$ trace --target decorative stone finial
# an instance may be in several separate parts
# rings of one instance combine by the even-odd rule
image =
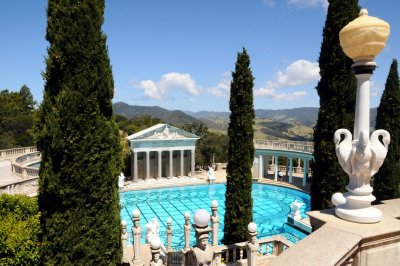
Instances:
[[[252,222],[248,224],[248,228],[247,228],[250,233],[255,233],[257,229],[257,224],[253,222]]]
[[[204,209],[200,209],[196,211],[194,215],[194,221],[196,225],[196,226],[200,227],[204,227],[208,226],[208,225],[210,221],[210,214]]]
[[[138,209],[134,209],[132,213],[133,218],[138,218],[140,215],[140,211]]]
[[[362,8],[359,13],[359,16],[368,16],[368,10],[364,8]]]
[[[161,245],[161,242],[159,238],[154,238],[151,242],[150,244],[151,248],[151,249],[156,250],[156,249],[160,249]]]
[[[211,203],[211,207],[215,207],[213,208],[218,207],[218,201],[216,200],[212,200]]]

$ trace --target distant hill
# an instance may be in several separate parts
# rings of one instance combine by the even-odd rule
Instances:
[[[298,123],[307,126],[311,127],[315,125],[317,119],[318,113],[318,108],[314,107],[302,107],[304,108],[284,109],[277,110],[259,109],[254,110],[257,118],[266,118],[270,119],[274,121],[292,123]],[[229,118],[230,112],[211,112],[205,111],[195,112],[185,111],[185,113],[191,116],[196,118],[211,119],[211,120],[225,118]]]
[[[166,123],[171,124],[177,126],[183,126],[184,124],[196,122],[197,119],[188,115],[181,111],[177,110],[172,111],[156,106],[142,106],[130,105],[122,102],[118,102],[113,104],[113,110],[115,114],[119,114],[129,118],[146,115],[159,118]]]
[[[316,123],[318,115],[318,108],[312,107],[302,107],[304,108],[282,109],[278,110],[258,109],[255,110],[256,115],[255,126],[255,138],[281,139],[298,140],[312,140],[313,128]],[[159,118],[166,123],[175,125],[179,127],[185,124],[199,121],[203,123],[212,131],[226,134],[228,128],[230,112],[221,112],[205,111],[195,112],[174,110],[172,111],[156,106],[141,106],[131,105],[121,102],[113,104],[114,113],[122,115],[129,118],[133,117],[146,115]],[[376,108],[371,108],[371,125],[375,126]]]

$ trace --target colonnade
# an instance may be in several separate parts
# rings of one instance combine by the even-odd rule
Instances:
[[[289,183],[293,183],[293,171],[297,173],[303,173],[302,185],[306,187],[309,169],[309,163],[310,159],[306,158],[298,158],[283,156],[280,157],[286,157],[286,164],[284,167],[286,174]],[[263,178],[265,174],[268,174],[268,167],[273,165],[272,169],[274,176],[274,180],[277,181],[278,179],[278,172],[280,171],[278,163],[280,155],[270,155],[258,154],[258,178]],[[293,167],[293,159],[297,159],[297,167]],[[303,167],[301,167],[301,159],[303,162]]]
[[[138,181],[139,177],[139,171],[144,167],[143,175],[140,175],[142,179],[156,178],[180,176],[186,176],[190,172],[192,176],[194,176],[195,168],[195,151],[194,147],[191,149],[179,149],[177,147],[174,149],[161,149],[153,150],[149,148],[143,149],[133,149],[131,160],[131,168],[133,172],[133,181]],[[152,156],[155,152],[158,156]],[[142,160],[141,165],[137,162]],[[179,169],[176,167],[179,166]]]

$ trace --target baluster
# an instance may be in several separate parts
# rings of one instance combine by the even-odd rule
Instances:
[[[233,262],[236,262],[237,261],[236,256],[236,248],[234,248],[233,251]]]
[[[226,263],[228,263],[230,258],[229,253],[229,249],[228,249],[225,251],[226,255]]]
[[[242,260],[243,258],[243,248],[240,249],[239,259]]]

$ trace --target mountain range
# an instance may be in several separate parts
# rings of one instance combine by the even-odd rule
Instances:
[[[318,115],[318,108],[314,107],[301,107],[303,108],[283,109],[278,110],[258,109],[255,110],[256,115],[255,126],[255,138],[281,139],[298,140],[312,140],[313,128],[316,123]],[[188,123],[201,122],[205,124],[211,131],[222,133],[226,133],[229,123],[229,118],[230,112],[201,111],[197,112],[176,110],[169,110],[156,106],[146,106],[130,105],[123,102],[118,102],[113,104],[114,113],[122,115],[128,118],[145,115],[159,118],[166,123],[180,127]],[[371,125],[375,125],[376,108],[371,108]]]

